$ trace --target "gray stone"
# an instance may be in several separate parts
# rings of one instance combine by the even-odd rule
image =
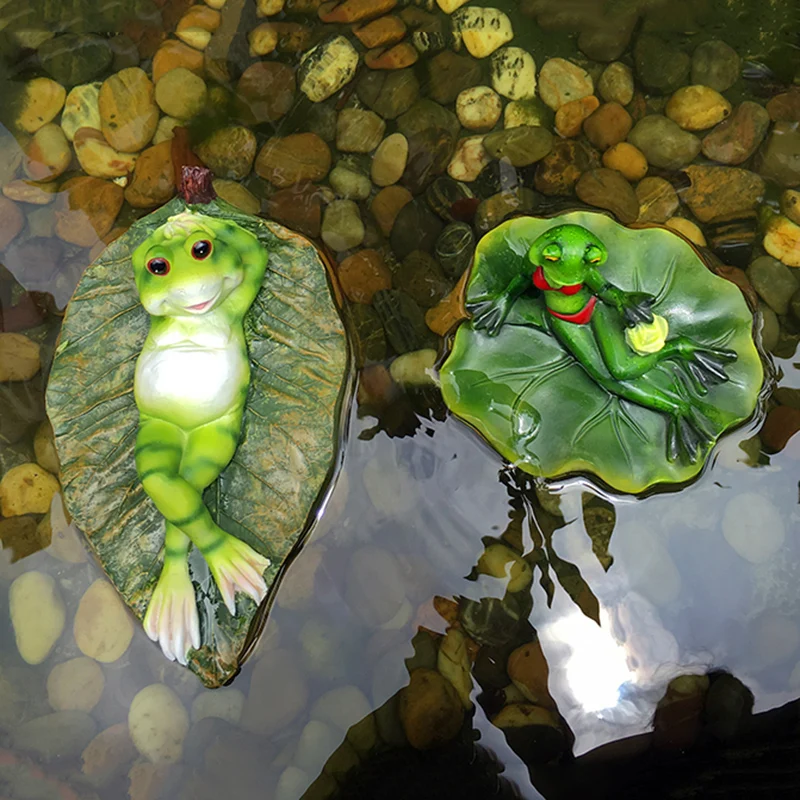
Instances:
[[[81,711],[59,711],[32,720],[16,728],[12,733],[12,741],[15,748],[35,753],[45,761],[73,757],[79,755],[96,733],[96,723],[89,715]]]
[[[758,171],[763,177],[772,180],[785,187],[792,187],[800,185],[800,131],[797,124],[786,122],[777,122],[774,126],[760,153],[758,161]]]
[[[686,84],[689,73],[691,60],[687,54],[667,44],[657,37],[650,34],[643,34],[638,38],[634,48],[634,57],[637,75],[645,86],[665,94],[671,93],[681,86]]]
[[[113,56],[111,48],[106,40],[98,36],[90,35],[64,34],[43,43],[37,52],[43,69],[53,78],[63,85],[68,87],[89,82],[102,76],[108,69],[111,64]]]
[[[628,141],[640,149],[650,165],[667,169],[679,169],[690,163],[701,150],[701,142],[698,137],[680,128],[675,122],[660,114],[647,115],[637,123],[628,135]]]
[[[709,40],[699,45],[694,51],[691,61],[691,83],[704,85],[722,93],[732,86],[739,77],[741,68],[741,59],[734,49],[721,40]]]
[[[547,129],[540,127],[523,125],[489,134],[485,137],[483,144],[488,153],[493,157],[499,159],[506,158],[514,167],[525,167],[540,160],[551,152],[553,145],[553,136]]]
[[[455,114],[437,103],[426,98],[420,98],[410,108],[397,119],[398,130],[408,138],[429,128],[442,128],[446,130],[454,137],[458,135],[460,128],[460,124]]]
[[[762,256],[754,260],[747,269],[747,274],[754,288],[763,301],[779,315],[787,314],[792,296],[800,286],[800,280],[791,269],[778,260],[770,256]]]

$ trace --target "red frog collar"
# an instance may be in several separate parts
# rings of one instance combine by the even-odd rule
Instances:
[[[532,276],[534,286],[539,289],[545,291],[557,291],[565,295],[573,295],[579,292],[584,287],[583,283],[558,287],[554,287],[550,285],[545,276],[542,266],[538,266]]]

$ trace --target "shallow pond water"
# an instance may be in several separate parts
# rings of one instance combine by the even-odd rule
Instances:
[[[145,0],[0,2],[0,455],[0,584],[0,794],[14,798],[251,798],[560,797],[795,796],[800,676],[800,356],[800,83],[797,9],[788,3],[738,0],[525,0],[495,3],[281,0]],[[85,267],[131,224],[174,196],[174,168],[196,157],[214,170],[219,196],[308,235],[331,255],[343,292],[356,391],[343,413],[341,462],[239,674],[224,689],[206,690],[193,674],[166,659],[116,598],[62,504],[43,393],[64,309]],[[432,369],[460,312],[454,295],[476,239],[513,213],[547,214],[573,207],[607,209],[624,222],[667,224],[698,245],[759,310],[757,327],[774,372],[774,389],[757,419],[722,438],[702,476],[688,487],[638,498],[611,494],[585,478],[541,483],[504,463],[472,430],[446,412]],[[3,493],[3,477],[27,463],[34,491],[22,500]],[[111,107],[126,120],[110,126]]]

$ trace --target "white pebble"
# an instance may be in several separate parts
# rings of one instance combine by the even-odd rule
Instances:
[[[182,759],[184,740],[189,728],[189,717],[182,703],[173,690],[160,682],[146,687],[137,693],[131,704],[128,716],[128,724],[131,737],[138,751],[153,764],[176,763]]]
[[[32,665],[42,663],[48,656],[63,631],[66,617],[64,604],[55,581],[51,576],[37,571],[32,571],[19,576],[14,580],[9,590],[10,615],[18,650],[23,660]]]

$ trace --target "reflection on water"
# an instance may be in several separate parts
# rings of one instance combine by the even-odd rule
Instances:
[[[797,409],[800,404],[797,203],[800,110],[791,12],[781,2],[497,2],[483,16],[500,39],[534,55],[539,91],[504,67],[491,75],[485,24],[452,33],[457,2],[246,0],[27,3],[0,2],[0,76],[4,96],[0,152],[0,489],[4,623],[0,624],[0,793],[16,798],[244,798],[491,797],[637,797],[794,795],[800,660]],[[231,686],[209,692],[189,672],[167,661],[117,601],[59,500],[55,454],[42,395],[65,304],[86,265],[135,220],[174,194],[173,168],[189,160],[189,143],[215,171],[217,193],[251,213],[263,212],[334,250],[360,377],[343,467],[306,544],[289,567],[256,648]],[[547,213],[580,201],[634,219],[667,224],[712,250],[762,313],[764,346],[773,354],[780,379],[764,426],[725,436],[709,469],[688,489],[637,499],[605,496],[585,480],[540,485],[509,467],[445,410],[429,372],[443,335],[459,315],[450,293],[469,262],[474,239],[517,210]],[[118,111],[145,106],[124,134],[101,121],[96,82],[135,66],[177,85],[145,101],[133,89]],[[609,196],[577,181],[602,165],[626,176]],[[690,81],[722,92],[668,111],[668,99]],[[580,127],[596,105],[603,101],[605,125]],[[297,69],[302,54],[315,46],[327,55]],[[460,92],[488,84],[468,110]],[[662,127],[648,135],[639,120],[657,116]],[[61,112],[66,92],[77,87],[73,108]],[[524,125],[521,145],[502,132]],[[301,131],[304,140],[269,139]]]

